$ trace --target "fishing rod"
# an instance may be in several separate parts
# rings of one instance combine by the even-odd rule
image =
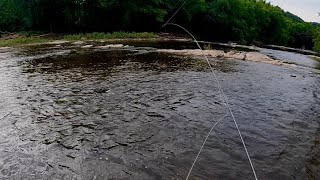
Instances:
[[[225,104],[226,107],[232,118],[241,140],[251,167],[255,180],[258,180],[254,166],[251,159],[248,151],[237,122],[233,113],[233,112],[230,107],[229,103],[220,83],[220,82],[208,58],[205,54],[203,54],[204,58],[206,61],[211,71],[218,86],[219,90],[222,96],[222,100]],[[181,9],[186,3],[189,0],[185,0],[182,4],[169,19],[169,20],[164,23],[162,27],[163,28],[168,25],[170,25],[178,27],[185,31],[188,35],[189,34],[197,45],[198,48],[202,51],[203,51],[199,43],[192,33],[190,33],[187,29],[180,25],[179,24],[171,23],[170,22],[173,18]],[[200,155],[203,148],[204,147],[209,136],[217,124],[224,119],[227,115],[226,113],[220,120],[219,120],[213,125],[205,139],[193,163],[190,169],[186,178],[186,180],[188,180],[195,164],[197,162],[198,158]]]

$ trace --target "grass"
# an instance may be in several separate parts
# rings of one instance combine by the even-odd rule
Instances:
[[[12,46],[25,44],[42,43],[46,42],[49,40],[47,39],[35,37],[18,37],[16,38],[4,40],[0,40],[0,46]]]
[[[103,33],[93,32],[95,33],[77,34],[69,35],[65,35],[64,38],[66,40],[87,40],[106,39],[119,39],[136,38],[155,38],[158,36],[154,33],[148,32],[137,33],[119,32],[107,33]]]
[[[53,38],[56,40],[78,41],[81,40],[90,40],[109,39],[146,39],[155,38],[158,36],[154,33],[148,32],[137,33],[133,32],[131,33],[125,32],[121,32],[105,33],[93,32],[95,33],[75,34],[65,35],[62,37],[58,36]],[[12,39],[0,40],[0,47],[7,46],[15,46],[27,44],[43,43],[48,42],[53,40],[53,39],[41,37],[37,37],[37,36],[42,34],[31,32],[20,32],[17,37],[13,37]]]

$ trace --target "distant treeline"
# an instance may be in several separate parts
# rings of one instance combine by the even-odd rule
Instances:
[[[183,2],[185,0],[0,0],[0,31],[39,31],[61,33],[100,32],[127,31],[149,31],[156,32],[168,30],[168,28],[160,29],[164,21],[168,19]],[[285,45],[288,46],[311,49],[316,45],[315,49],[320,50],[320,32],[319,25],[315,23],[306,23],[300,18],[288,12],[284,12],[281,8],[273,6],[263,0],[189,0],[173,20],[175,22],[184,26],[203,39],[223,42],[230,41],[235,41],[245,43],[259,42],[269,44]],[[179,31],[171,28],[170,31]]]

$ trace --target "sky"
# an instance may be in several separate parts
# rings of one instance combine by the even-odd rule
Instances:
[[[309,22],[319,22],[320,24],[320,17],[318,13],[319,11],[320,13],[320,0],[268,0],[266,1],[272,3],[270,4],[276,5],[280,7],[286,11],[288,11],[302,18],[304,21]]]

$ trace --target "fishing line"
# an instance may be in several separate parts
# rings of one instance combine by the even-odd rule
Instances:
[[[13,113],[13,111],[11,111],[11,112],[7,114],[1,118],[0,119],[1,120],[3,120],[7,117]]]
[[[185,4],[188,0],[185,0],[183,3],[175,12],[168,20],[167,22],[166,20],[166,24],[165,22],[162,27],[165,27],[172,19],[180,10]]]
[[[197,162],[199,155],[200,157],[201,152],[203,149],[206,143],[206,142],[210,135],[213,130],[217,124],[229,114],[230,113],[226,113],[223,117],[218,120],[212,127],[206,137],[197,155],[191,167],[187,176],[186,180],[188,180],[189,177],[195,164]]]
[[[203,55],[204,57],[209,66],[217,84],[220,92],[222,96],[222,100],[224,101],[225,105],[229,112],[232,118],[241,140],[244,148],[251,167],[253,173],[256,180],[258,180],[255,169],[254,167],[248,151],[240,130],[236,120],[232,111],[230,107],[229,103],[223,90],[219,80],[216,75],[210,62],[209,61],[208,57],[204,54]],[[162,27],[164,27],[168,25],[176,26],[182,29],[190,35],[194,40],[200,50],[203,51],[197,40],[188,30],[183,27],[179,25],[174,23],[170,23],[170,21],[178,12],[184,5],[187,1],[188,0],[186,0],[174,14]],[[197,160],[206,141],[205,139],[205,141],[198,154],[191,168],[186,179],[187,180],[188,180],[189,177],[192,171],[193,167]],[[223,119],[223,118],[218,121],[218,123]],[[209,137],[207,135],[206,139]],[[212,129],[211,131],[214,129],[212,127]],[[211,132],[209,132],[209,136],[210,134]],[[216,126],[215,124],[214,127]]]

